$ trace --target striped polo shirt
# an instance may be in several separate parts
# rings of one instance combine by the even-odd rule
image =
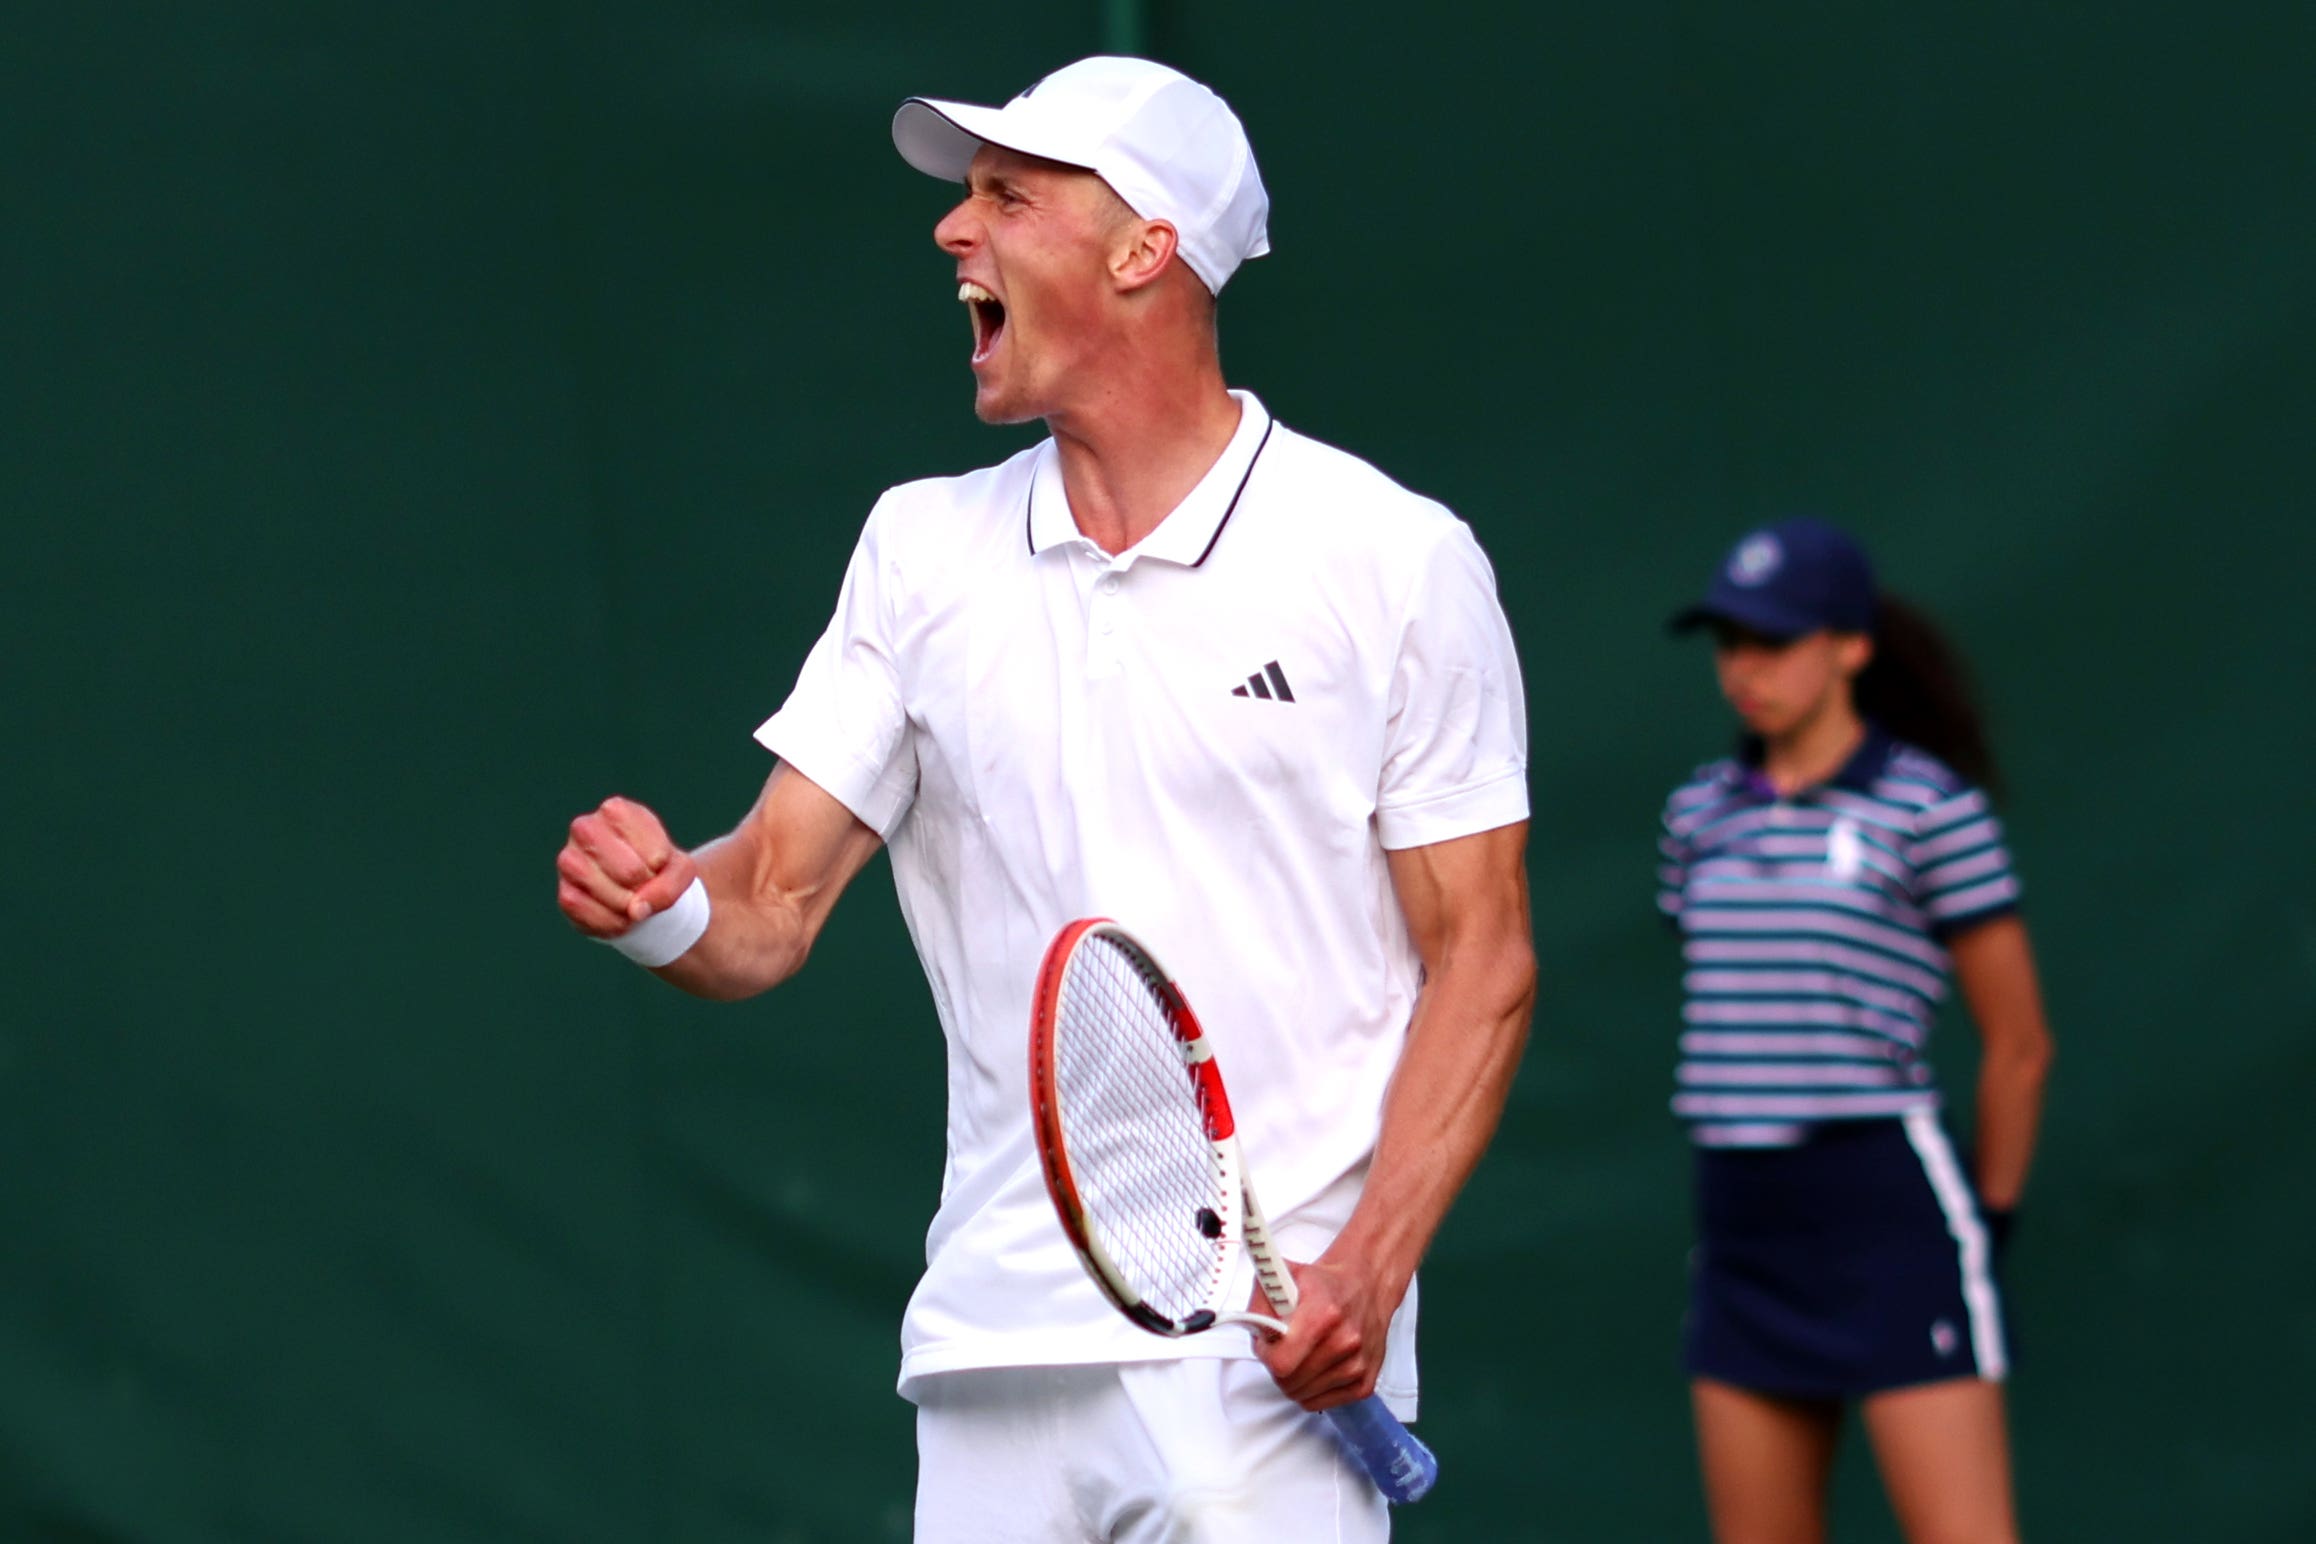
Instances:
[[[1673,1107],[1701,1146],[1771,1146],[1798,1143],[1811,1122],[1900,1115],[1941,1102],[1924,1050],[1937,1006],[1948,992],[1951,964],[1946,939],[2017,907],[2019,887],[1987,796],[1931,755],[1872,729],[1842,772],[1824,784],[1781,796],[1750,760],[1734,756],[1705,765],[1671,794],[1662,821],[1659,907],[1684,938],[1684,1022]]]

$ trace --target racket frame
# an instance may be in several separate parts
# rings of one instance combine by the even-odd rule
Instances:
[[[1041,967],[1034,1000],[1031,1041],[1031,1108],[1042,1172],[1066,1236],[1094,1282],[1129,1319],[1150,1332],[1176,1339],[1222,1323],[1254,1320],[1273,1326],[1277,1321],[1214,1309],[1201,1309],[1176,1320],[1149,1304],[1113,1259],[1096,1233],[1070,1161],[1063,1132],[1062,1099],[1055,1064],[1056,1015],[1063,981],[1083,939],[1098,934],[1117,948],[1151,989],[1174,1036],[1194,1093],[1209,1144],[1219,1239],[1244,1238],[1249,1190],[1227,1095],[1205,1034],[1183,995],[1148,950],[1110,919],[1090,918],[1071,923],[1053,942]],[[1267,1230],[1256,1213],[1255,1222],[1276,1271]],[[1228,1277],[1229,1249],[1219,1255],[1216,1273]]]

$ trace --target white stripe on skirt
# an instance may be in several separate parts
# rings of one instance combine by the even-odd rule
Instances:
[[[1962,1293],[1971,1323],[1971,1341],[1980,1378],[2001,1382],[2008,1370],[1998,1296],[1991,1275],[1991,1242],[1953,1148],[1935,1111],[1919,1108],[1902,1116],[1906,1134],[1921,1160],[1931,1186],[1959,1248]]]

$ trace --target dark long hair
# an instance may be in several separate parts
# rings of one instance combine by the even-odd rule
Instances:
[[[1879,597],[1873,658],[1854,684],[1854,699],[1859,712],[1897,738],[1922,748],[1995,797],[2001,796],[2001,780],[1969,668],[1941,628],[1916,606],[1885,592]]]

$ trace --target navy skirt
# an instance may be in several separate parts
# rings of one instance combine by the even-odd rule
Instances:
[[[1688,1373],[1756,1391],[1794,1398],[1854,1399],[1883,1390],[1961,1377],[2001,1380],[2011,1362],[1989,1239],[1974,1189],[1937,1115],[1926,1110],[1902,1117],[1823,1123],[1798,1147],[1696,1149],[1697,1244],[1691,1260],[1691,1299],[1684,1331]]]

